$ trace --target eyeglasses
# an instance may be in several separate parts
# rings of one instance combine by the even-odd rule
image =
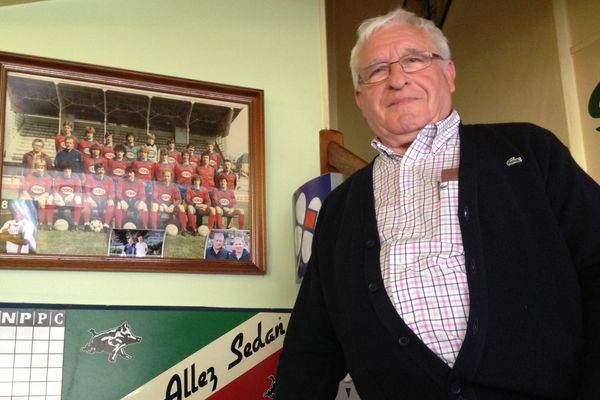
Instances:
[[[406,73],[413,73],[425,69],[431,65],[433,59],[445,60],[444,58],[438,54],[430,52],[417,52],[402,57],[396,61],[390,62],[382,62],[371,65],[365,68],[359,72],[359,83],[368,85],[379,83],[389,78],[391,69],[391,65],[397,63],[401,66],[402,70]]]

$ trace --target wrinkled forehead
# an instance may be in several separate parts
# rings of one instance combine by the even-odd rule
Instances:
[[[361,66],[370,64],[380,61],[387,61],[391,59],[396,59],[417,52],[427,51],[434,52],[438,51],[437,47],[426,31],[420,28],[402,23],[383,27],[373,33],[365,42],[359,54],[359,61]]]

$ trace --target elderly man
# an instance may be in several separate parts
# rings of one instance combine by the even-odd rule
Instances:
[[[44,141],[38,138],[37,138],[32,141],[32,150],[24,154],[22,160],[23,167],[25,168],[24,175],[28,174],[35,168],[35,164],[37,160],[43,160],[45,163],[47,168],[50,169],[52,166],[52,159],[43,151],[44,147]]]
[[[444,35],[430,22],[399,9],[363,23],[350,61],[356,87],[356,101],[376,137],[371,144],[380,152],[375,161],[350,178],[330,195],[321,209],[310,262],[286,334],[276,385],[276,399],[334,399],[338,382],[349,371],[361,399],[454,399],[459,400],[600,399],[600,237],[600,187],[577,166],[566,149],[551,133],[529,124],[463,125],[450,100],[455,87],[455,70]]]

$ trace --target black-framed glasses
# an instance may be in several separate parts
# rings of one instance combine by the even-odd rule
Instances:
[[[388,79],[391,69],[391,65],[397,63],[401,66],[402,70],[406,73],[413,73],[425,69],[431,65],[433,59],[445,60],[442,56],[438,54],[430,52],[416,52],[404,56],[395,61],[389,62],[381,62],[373,64],[363,69],[359,73],[359,83],[364,84],[376,84]]]

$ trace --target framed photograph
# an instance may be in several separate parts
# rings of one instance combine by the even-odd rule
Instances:
[[[262,90],[0,52],[0,123],[1,171],[0,200],[3,221],[16,220],[15,205],[29,213],[25,220],[31,225],[33,242],[26,244],[23,234],[1,233],[0,268],[229,273],[262,274],[266,272],[264,192],[264,99]],[[233,238],[238,238],[236,258],[211,258],[206,256],[208,247],[217,232],[232,240],[228,253],[234,252]],[[136,241],[140,238],[149,249],[146,256],[128,257],[122,255],[130,237]],[[8,251],[17,248],[22,241],[20,252]]]

